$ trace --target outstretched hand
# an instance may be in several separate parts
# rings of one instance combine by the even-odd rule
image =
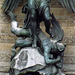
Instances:
[[[5,14],[7,15],[12,19],[10,20],[15,20],[17,16],[13,13],[13,12],[9,11]]]

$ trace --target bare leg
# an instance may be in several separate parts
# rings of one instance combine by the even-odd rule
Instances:
[[[32,45],[32,38],[26,38],[24,39],[20,37],[20,38],[17,39],[15,43],[12,47],[12,53],[11,60],[15,57],[16,53],[16,48],[18,47],[23,48],[24,47],[28,47]]]
[[[28,0],[28,9],[30,16],[30,24],[31,26],[30,27],[32,32],[33,38],[33,45],[31,46],[35,47],[37,46],[37,45],[36,32],[37,32],[36,29],[37,29],[36,16],[35,4],[36,0]]]
[[[16,53],[16,49],[14,44],[12,47],[12,51],[11,60],[15,57]]]
[[[32,32],[33,38],[33,45],[31,46],[36,47],[37,47],[37,36],[36,35],[37,31],[37,27],[36,18],[36,11],[34,9],[30,9],[30,22],[31,26],[30,27]]]
[[[47,8],[44,10],[44,21],[46,29],[46,32],[52,37],[53,37],[55,36],[50,33],[52,33],[50,29],[51,22],[50,15],[50,11],[49,7],[45,7]]]

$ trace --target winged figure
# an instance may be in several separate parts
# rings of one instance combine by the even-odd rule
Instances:
[[[56,41],[58,42],[62,40],[64,35],[64,33],[58,22],[53,14],[50,13],[50,8],[48,4],[49,2],[50,4],[50,0],[29,0],[25,1],[25,4],[22,9],[22,13],[26,14],[26,18],[25,18],[23,27],[21,28],[16,27],[18,26],[18,25],[17,21],[16,21],[14,13],[13,14],[14,9],[18,7],[18,5],[24,0],[5,0],[3,5],[2,8],[7,16],[8,15],[9,15],[12,21],[11,26],[12,26],[11,31],[16,35],[19,37],[19,36],[23,38],[20,38],[18,39],[13,47],[14,47],[16,50],[17,46],[22,48],[24,47],[28,47],[32,45],[33,47],[37,47],[37,42],[38,38],[37,40],[38,36],[37,37],[38,33],[38,29],[40,32],[40,24],[43,20],[45,27],[46,31],[50,36],[51,39],[55,40],[54,42],[56,43]],[[28,30],[25,29],[28,29],[29,28],[31,29],[31,34],[32,32],[31,37],[30,35],[29,37],[30,33]],[[14,52],[12,58],[13,60],[13,58],[16,54],[16,52],[14,49],[13,51]],[[29,38],[30,37],[32,38],[26,39],[26,34]],[[51,47],[49,45],[47,49]],[[48,43],[48,41],[46,42]],[[47,47],[46,45],[48,44],[45,45]]]
[[[28,0],[28,1],[25,1],[25,5],[23,7],[22,11],[23,11],[23,13],[27,14],[27,16],[25,20],[25,25],[27,25],[28,26],[28,24],[30,24],[30,15],[31,15],[30,13],[32,13],[32,16],[33,16],[34,12],[30,12],[30,9],[29,12],[27,11],[29,8],[34,8],[34,6],[37,6],[35,7],[36,8],[36,12],[39,13],[37,14],[39,16],[39,24],[41,21],[45,21],[43,19],[40,18],[43,16],[42,14],[40,14],[41,16],[39,16],[38,14],[41,13],[45,12],[45,14],[44,15],[46,15],[47,12],[48,16],[46,16],[48,18],[45,20],[46,21],[45,26],[46,28],[46,32],[49,33],[52,38],[58,41],[62,40],[63,37],[63,30],[61,28],[57,20],[55,19],[54,15],[51,14],[50,13],[48,13],[50,10],[49,11],[48,4],[46,2],[50,2],[50,0]],[[9,11],[13,12],[15,8],[17,8],[18,6],[23,0],[5,0],[4,3],[2,7],[3,10],[4,10],[5,13],[7,13]],[[48,24],[49,21],[48,22],[46,21],[49,17],[51,17],[52,19],[51,19],[51,23],[52,25],[50,26]],[[45,8],[47,8],[48,10],[47,11],[45,11]],[[39,7],[41,10],[37,11]],[[32,2],[33,5],[33,7],[30,2]],[[35,32],[35,30],[31,32]],[[41,2],[41,5],[40,5],[40,2]],[[43,8],[44,7],[44,8]],[[50,16],[49,15],[50,15]],[[34,24],[34,23],[33,23]],[[32,29],[33,30],[33,29]],[[62,34],[62,35],[61,35]]]

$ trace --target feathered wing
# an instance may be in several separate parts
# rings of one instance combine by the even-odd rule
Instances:
[[[5,0],[3,5],[2,8],[4,11],[4,12],[11,11],[13,12],[14,10],[23,0]]]
[[[72,13],[75,13],[75,0],[58,0],[62,5],[63,7],[67,8],[68,11]]]
[[[58,22],[55,18],[53,14],[51,14],[52,21],[51,19],[52,26],[50,26],[50,32],[52,36],[53,34],[53,37],[51,37],[55,40],[60,41],[63,39],[64,35],[64,33]]]

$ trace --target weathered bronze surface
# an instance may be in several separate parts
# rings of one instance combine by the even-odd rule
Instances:
[[[16,15],[12,12],[15,8],[19,4],[20,0],[5,0],[5,1],[2,8],[4,9],[5,14],[9,16],[11,19],[11,32],[17,36],[18,37],[19,37],[16,41],[14,45],[12,46],[12,50],[11,63],[15,64],[13,60],[17,55],[16,49],[19,47],[20,47],[19,51],[20,50],[27,47],[32,47],[38,50],[39,50],[39,54],[43,55],[45,64],[46,67],[42,67],[44,68],[40,69],[41,66],[39,67],[37,65],[33,66],[33,70],[34,69],[37,71],[35,68],[39,68],[39,70],[38,72],[44,72],[44,70],[47,75],[57,75],[58,71],[59,68],[60,70],[63,66],[63,59],[65,47],[65,45],[61,43],[61,39],[62,40],[64,35],[63,31],[58,22],[55,18],[53,14],[50,13],[50,8],[48,4],[49,2],[50,4],[50,0],[27,0],[27,1],[23,7],[22,10],[23,13],[27,14],[26,18],[25,18],[23,27],[22,28],[18,28],[18,22],[16,20]],[[24,74],[24,70],[26,73],[26,68],[22,68],[24,69],[22,70],[21,71],[12,67],[11,66],[9,73],[11,74],[9,75],[13,75]],[[49,38],[42,32],[40,28],[40,24],[43,20],[45,27],[46,31],[50,36]],[[47,69],[51,71],[49,72],[47,72]],[[23,51],[22,54],[24,54]],[[18,56],[21,57],[21,55]],[[26,61],[26,63],[25,66],[27,63]],[[24,60],[26,60],[25,58]],[[41,60],[40,58],[39,60]],[[30,65],[29,67],[31,67]],[[27,57],[28,59],[28,56]],[[31,68],[30,69],[31,71]]]
[[[63,57],[63,53],[65,49],[65,46],[63,44],[56,41],[49,39],[51,38],[46,37],[44,33],[41,31],[40,32],[38,35],[39,40],[40,42],[38,43],[42,45],[40,46],[42,47],[44,51],[44,55],[46,64],[56,64],[56,67],[61,69],[63,65],[62,63]]]

